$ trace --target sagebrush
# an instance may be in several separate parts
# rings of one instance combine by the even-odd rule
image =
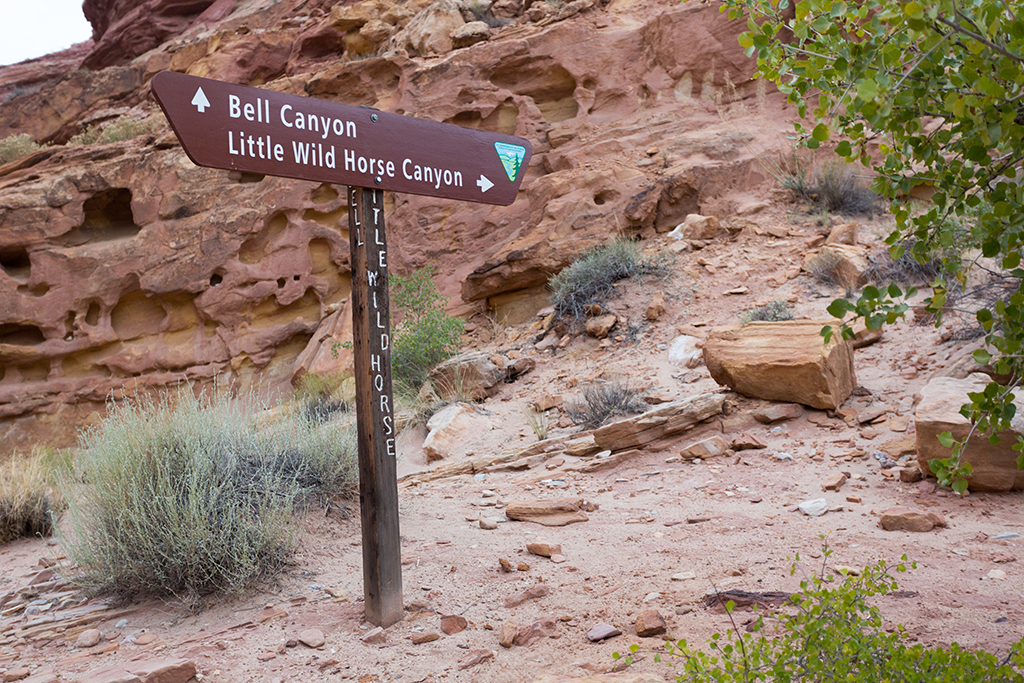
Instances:
[[[55,514],[61,509],[62,501],[54,480],[56,454],[40,450],[27,457],[15,455],[0,464],[0,545],[22,536],[49,536],[52,530]]]
[[[193,602],[200,596],[215,592],[237,592],[277,572],[291,554],[293,534],[292,514],[308,505],[351,490],[356,477],[354,430],[350,423],[314,424],[295,413],[281,412],[272,420],[254,398],[196,397],[189,387],[157,399],[144,398],[111,405],[103,422],[83,435],[82,449],[63,482],[69,505],[59,530],[64,548],[74,565],[70,578],[91,593],[113,595],[126,599],[139,594],[174,595]]]
[[[75,146],[98,144],[105,144],[127,140],[160,130],[165,126],[161,117],[154,116],[143,119],[137,119],[122,115],[113,121],[106,124],[99,124],[91,126],[68,140],[68,145]]]
[[[22,158],[42,148],[29,134],[20,134],[6,137],[0,140],[0,165]]]
[[[576,321],[584,319],[594,304],[601,304],[611,297],[615,290],[615,283],[628,278],[648,275],[667,276],[670,268],[669,256],[662,252],[652,255],[644,255],[638,242],[620,238],[608,243],[587,250],[569,266],[550,279],[548,285],[552,293],[553,304],[558,315]]]
[[[776,298],[763,305],[755,307],[739,314],[738,316],[742,324],[758,321],[786,321],[794,319],[794,312],[792,304],[785,300]]]
[[[614,380],[590,384],[583,389],[579,398],[571,401],[565,406],[566,413],[575,424],[585,429],[589,429],[599,427],[612,417],[646,412],[649,407],[642,399],[642,392],[634,388],[626,381]]]

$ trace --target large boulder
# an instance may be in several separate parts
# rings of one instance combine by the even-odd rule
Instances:
[[[428,462],[464,455],[472,451],[474,441],[477,436],[488,431],[494,427],[490,419],[484,414],[469,404],[456,403],[447,406],[433,415],[427,423],[429,432],[423,444],[423,448],[427,455]]]
[[[856,385],[852,346],[835,334],[826,345],[819,332],[828,321],[803,321],[753,322],[740,327],[716,331],[709,335],[703,350],[705,363],[715,381],[746,396],[770,400],[800,403],[817,409],[836,409],[851,394]]]
[[[494,394],[502,381],[511,381],[520,375],[533,369],[536,363],[531,357],[510,359],[500,354],[491,354],[485,351],[472,351],[457,356],[441,363],[430,372],[429,383],[437,394],[443,399],[456,398],[470,398],[474,400],[482,400]]]
[[[970,421],[959,413],[961,406],[969,401],[967,392],[981,392],[991,379],[985,375],[976,373],[966,378],[937,377],[930,380],[920,392],[920,400],[915,415],[918,461],[923,474],[931,474],[928,464],[932,459],[942,459],[951,457],[951,449],[940,445],[937,436],[944,432],[950,432],[955,440],[963,440],[971,431]],[[1015,402],[1017,409],[1011,430],[1000,432],[999,444],[993,444],[982,434],[974,434],[964,452],[964,459],[974,470],[967,483],[970,490],[1000,492],[1024,488],[1024,471],[1017,468],[1016,462],[1018,454],[1012,447],[1024,432],[1024,397],[1019,397]]]

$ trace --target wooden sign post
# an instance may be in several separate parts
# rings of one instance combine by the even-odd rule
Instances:
[[[401,562],[396,469],[396,435],[392,386],[387,252],[383,208],[383,191],[349,186],[348,190],[349,206],[349,231],[352,278],[353,352],[355,366],[356,410],[358,428],[358,448],[365,610],[366,620],[378,625],[389,625],[401,620],[403,612]]]
[[[197,165],[348,186],[349,232],[352,284],[352,300],[365,615],[369,622],[386,627],[400,620],[403,612],[400,540],[396,470],[396,431],[392,390],[387,248],[384,224],[383,190],[502,205],[514,202],[532,154],[531,144],[524,139],[379,111],[164,71],[152,78],[152,90],[189,158]]]

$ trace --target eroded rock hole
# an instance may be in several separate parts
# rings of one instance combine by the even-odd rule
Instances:
[[[29,325],[17,323],[0,324],[0,344],[6,344],[24,346],[32,346],[40,344],[46,340],[40,328],[34,325]]]
[[[89,326],[95,326],[99,323],[100,305],[96,302],[91,302],[86,310],[85,321]]]
[[[215,272],[211,276],[209,280],[209,285],[212,287],[219,286],[223,281],[223,275]]]
[[[602,191],[594,195],[594,203],[599,206],[616,199],[617,195],[614,191]]]
[[[138,291],[123,295],[111,311],[111,325],[119,340],[127,340],[146,335],[158,334],[167,315],[165,308],[157,301]]]
[[[246,240],[242,245],[239,252],[239,260],[246,265],[252,265],[259,262],[265,256],[268,246],[282,234],[288,226],[288,217],[282,213],[277,213],[269,219],[263,228],[255,235]]]
[[[571,73],[562,66],[545,59],[525,60],[493,74],[490,79],[493,84],[531,98],[547,121],[556,122],[574,118],[578,112],[578,104],[574,97],[577,84]]]
[[[0,266],[7,275],[16,280],[23,282],[29,280],[31,263],[27,250],[24,247],[17,246],[13,247],[0,248]]]
[[[113,188],[98,193],[86,200],[83,206],[84,217],[82,225],[68,233],[65,237],[66,246],[79,246],[84,244],[125,239],[135,236],[141,229],[134,221],[131,207],[132,195],[128,188]]]
[[[260,182],[265,178],[265,174],[254,173],[250,172],[238,172],[237,176],[233,175],[232,179],[242,184],[249,183],[256,183]]]
[[[277,278],[277,284],[278,288],[284,288],[286,284],[286,278]]]

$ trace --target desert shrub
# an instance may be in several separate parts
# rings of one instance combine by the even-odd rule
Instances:
[[[346,384],[351,385],[351,376],[336,374],[325,374],[307,373],[301,377],[295,393],[295,397],[299,404],[299,410],[302,418],[315,424],[321,424],[332,420],[349,411],[351,402],[346,397],[344,388]]]
[[[842,162],[829,162],[820,167],[814,174],[811,186],[807,190],[809,195],[815,198],[818,204],[829,211],[847,214],[860,214],[873,212],[877,205],[877,197],[857,175],[854,166]]]
[[[448,315],[445,309],[446,298],[437,289],[432,280],[435,268],[431,265],[413,272],[409,276],[391,275],[389,281],[389,294],[392,307],[398,310],[401,316],[394,330],[391,355],[393,379],[397,391],[414,395],[425,383],[431,369],[439,363],[453,356],[458,352],[460,340],[465,323],[459,318]]]
[[[584,388],[579,399],[569,402],[566,406],[566,412],[575,424],[585,429],[597,428],[613,416],[644,413],[649,407],[641,398],[641,392],[631,387],[627,382],[617,381],[608,381],[589,385]]]
[[[619,238],[609,243],[592,248],[585,252],[569,266],[550,279],[548,286],[551,291],[555,310],[559,316],[578,321],[584,318],[593,304],[601,304],[613,295],[615,283],[624,279],[651,274],[661,276],[667,275],[669,271],[668,257],[663,254],[643,256],[639,243],[623,238]]]
[[[126,599],[138,594],[174,595],[193,602],[201,595],[216,592],[237,592],[277,572],[291,553],[293,536],[292,513],[313,502],[350,489],[356,477],[354,437],[350,424],[319,426],[293,415],[260,425],[255,400],[197,397],[186,388],[158,399],[138,399],[111,406],[106,420],[83,435],[83,448],[63,483],[69,506],[61,525],[62,545],[77,569],[70,576],[81,586],[94,594],[110,594]]]
[[[843,279],[840,267],[843,259],[833,251],[822,251],[810,258],[806,263],[807,270],[814,279],[824,284],[831,286],[844,286]]]
[[[159,130],[164,126],[161,117],[154,116],[140,120],[123,115],[106,125],[97,124],[74,136],[68,140],[68,145],[76,146],[98,144],[105,144],[127,140]]]
[[[0,465],[0,545],[22,536],[50,536],[54,521],[53,516],[61,509],[62,501],[54,484],[55,454],[40,450],[27,457],[13,456]]]
[[[3,165],[26,156],[42,148],[29,134],[20,134],[6,137],[0,140],[0,165]]]
[[[747,630],[737,627],[731,601],[725,604],[733,625],[730,631],[714,634],[704,650],[692,649],[685,640],[666,643],[666,654],[657,654],[654,661],[666,661],[676,670],[675,682],[728,683],[811,681],[818,683],[930,683],[940,681],[967,683],[1007,683],[1024,681],[1020,671],[1024,664],[1024,639],[1016,644],[1002,661],[991,653],[967,650],[954,643],[947,647],[929,647],[905,642],[903,626],[887,629],[880,609],[869,600],[898,589],[892,573],[906,571],[906,557],[894,567],[883,561],[865,568],[859,576],[828,577],[823,573],[805,580],[783,609],[773,614],[756,614]],[[634,645],[630,648],[634,654],[640,649]]]
[[[762,306],[758,306],[739,314],[740,321],[744,324],[756,321],[785,321],[794,319],[794,313],[792,304],[782,299],[773,299]]]

